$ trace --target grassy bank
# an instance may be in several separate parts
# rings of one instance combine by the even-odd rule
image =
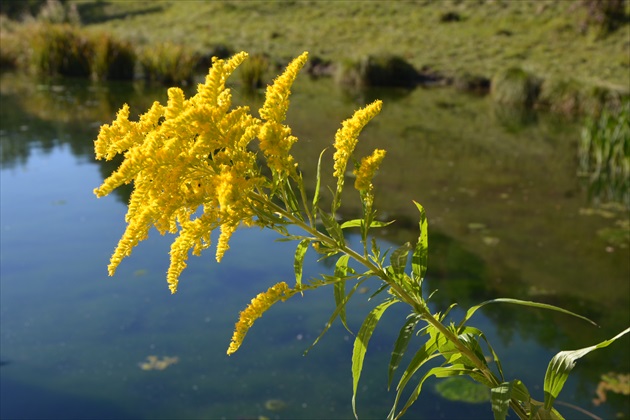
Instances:
[[[451,77],[467,74],[476,74],[491,77],[497,72],[508,67],[520,66],[543,77],[571,76],[577,79],[609,83],[627,88],[630,68],[629,26],[627,20],[616,28],[603,34],[599,25],[589,23],[589,9],[578,1],[483,1],[445,1],[390,2],[380,1],[308,1],[272,2],[250,1],[174,2],[103,2],[78,6],[88,25],[107,30],[140,44],[168,41],[187,45],[202,54],[218,45],[226,45],[233,49],[268,54],[283,61],[305,50],[336,62],[349,58],[385,52],[402,56],[418,69],[428,68]]]
[[[85,1],[66,0],[65,6],[77,12],[83,29],[89,32],[107,33],[119,40],[131,43],[144,57],[161,45],[177,45],[192,52],[200,68],[209,66],[209,57],[219,52],[224,54],[243,50],[269,58],[269,70],[275,72],[276,68],[304,50],[337,68],[352,68],[352,63],[365,63],[369,57],[387,55],[402,59],[422,75],[437,75],[436,79],[459,86],[489,86],[491,80],[499,80],[504,72],[515,69],[536,77],[540,98],[528,98],[527,105],[537,105],[566,114],[588,114],[594,107],[580,105],[598,95],[597,101],[607,103],[630,92],[630,22],[630,0],[563,0],[511,1],[504,0],[382,1]],[[604,5],[617,6],[617,13],[609,16]],[[144,74],[160,80],[145,67]],[[11,50],[8,42],[3,42],[3,50]],[[8,39],[6,30],[3,24],[3,40]]]

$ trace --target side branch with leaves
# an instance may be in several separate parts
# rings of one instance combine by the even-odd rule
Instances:
[[[388,387],[392,384],[412,336],[416,333],[426,338],[398,379],[393,405],[388,418],[400,418],[417,399],[426,379],[432,376],[439,378],[464,375],[490,388],[494,419],[505,419],[510,408],[522,419],[557,419],[562,417],[553,405],[577,359],[598,348],[607,346],[628,332],[630,328],[609,340],[584,349],[559,353],[550,362],[544,382],[545,398],[543,402],[534,401],[522,381],[505,379],[500,360],[482,331],[468,324],[476,310],[491,303],[503,303],[554,310],[592,322],[581,316],[551,305],[513,299],[494,299],[471,308],[457,325],[446,322],[447,313],[431,313],[422,287],[427,268],[428,243],[427,218],[421,205],[414,202],[419,212],[419,236],[416,244],[407,243],[392,251],[382,252],[371,230],[391,224],[375,219],[373,178],[386,154],[381,148],[358,161],[353,158],[360,131],[381,111],[382,102],[378,100],[356,111],[353,116],[343,122],[334,139],[333,174],[336,179],[330,211],[320,206],[321,176],[324,152],[320,154],[313,198],[308,196],[300,170],[291,153],[291,147],[298,140],[285,122],[291,86],[307,59],[307,52],[295,58],[266,91],[266,99],[256,118],[245,106],[232,107],[230,89],[226,87],[226,79],[248,56],[243,51],[227,60],[215,59],[207,77],[194,96],[186,100],[180,88],[169,88],[167,105],[157,102],[135,122],[129,120],[130,108],[125,104],[111,125],[103,125],[95,144],[96,158],[109,160],[118,154],[124,154],[124,162],[94,193],[101,198],[127,182],[134,185],[126,217],[127,227],[111,258],[108,274],[113,275],[121,262],[154,226],[162,234],[169,232],[177,235],[171,246],[167,282],[172,293],[176,292],[190,250],[195,256],[211,246],[211,232],[219,229],[215,258],[219,262],[229,247],[229,238],[240,226],[257,226],[274,230],[284,239],[298,242],[294,258],[295,284],[292,288],[282,281],[255,297],[241,313],[227,354],[236,352],[256,319],[278,302],[319,287],[333,286],[336,307],[314,346],[337,318],[349,329],[346,320],[346,305],[364,281],[370,278],[378,278],[382,285],[373,296],[381,294],[386,297],[367,316],[356,335],[352,356],[353,412],[358,418],[355,401],[364,359],[371,336],[384,312],[394,304],[407,304],[410,311],[394,344],[388,371]],[[354,185],[362,205],[362,217],[340,223],[337,219],[347,169],[350,164],[356,177]],[[305,283],[302,279],[304,258],[310,247],[324,258],[336,258],[334,273]],[[442,365],[428,370],[415,385],[401,409],[398,405],[406,388],[425,363],[435,358],[442,359]],[[359,251],[349,247],[344,234],[350,229],[359,229],[362,247]],[[288,232],[290,226],[299,228],[300,234]],[[490,353],[487,358],[482,349],[482,343]],[[406,272],[411,258],[411,272]]]

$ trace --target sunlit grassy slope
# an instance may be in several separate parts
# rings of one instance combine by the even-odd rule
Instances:
[[[264,53],[282,62],[308,49],[312,54],[334,62],[348,58],[357,58],[367,54],[387,52],[403,56],[418,69],[430,69],[447,76],[468,74],[490,77],[499,70],[516,64],[542,77],[572,77],[586,82],[605,83],[626,89],[630,83],[630,26],[627,21],[606,36],[598,36],[596,27],[585,25],[587,10],[576,1],[556,0],[461,0],[417,1],[185,1],[84,2],[79,6],[83,20],[90,27],[108,29],[139,44],[167,41],[186,44],[201,53],[212,51],[216,45],[222,44],[234,51],[243,50],[254,53]]]

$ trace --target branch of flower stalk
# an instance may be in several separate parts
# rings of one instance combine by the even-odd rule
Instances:
[[[290,212],[274,203],[267,200],[256,193],[252,193],[251,198],[271,208],[290,223],[297,226],[314,237],[319,241],[348,255],[353,259],[363,265],[389,285],[397,297],[402,301],[410,305],[416,313],[420,314],[428,323],[432,325],[450,341],[454,344],[461,354],[467,357],[492,385],[497,386],[501,383],[496,377],[476,355],[474,352],[464,345],[455,334],[433,316],[423,302],[418,302],[411,296],[398,284],[389,277],[386,272],[364,256],[358,253],[344,244],[340,244],[332,238],[325,234],[296,217]],[[516,400],[511,400],[510,405],[520,418],[529,418],[524,410]]]

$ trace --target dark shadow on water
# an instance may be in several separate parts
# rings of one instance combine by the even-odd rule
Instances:
[[[0,418],[5,419],[102,419],[125,419],[134,418],[134,415],[107,402],[49,390],[11,380],[3,377],[0,381]]]

